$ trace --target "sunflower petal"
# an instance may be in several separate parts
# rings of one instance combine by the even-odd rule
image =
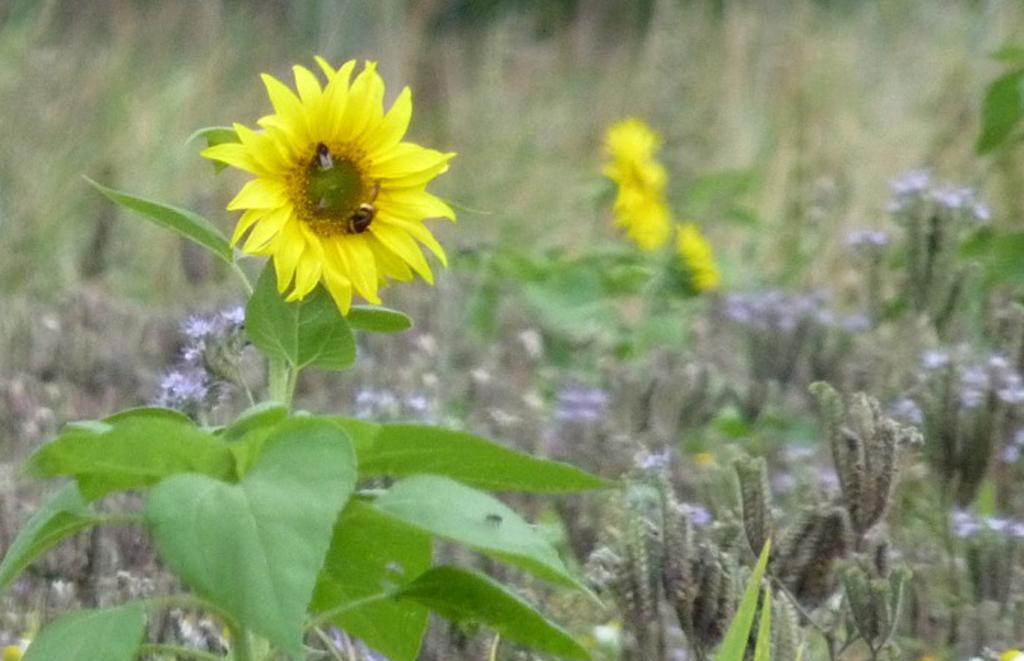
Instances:
[[[421,221],[409,221],[398,218],[386,218],[385,222],[393,225],[403,230],[427,247],[434,254],[444,267],[448,267],[447,257],[442,247],[430,231],[425,227]]]
[[[375,134],[366,140],[366,147],[371,159],[389,150],[397,145],[405,134],[411,119],[412,107],[411,90],[406,86],[394,102],[388,112],[383,118]]]
[[[326,288],[343,316],[348,314],[351,307],[352,291],[352,285],[350,280],[342,274],[340,266],[332,260],[325,261],[323,272],[323,280]]]
[[[298,118],[302,116],[302,104],[300,100],[290,88],[278,79],[268,74],[263,73],[261,76],[272,104],[277,114],[281,115],[287,118]]]
[[[377,293],[378,281],[376,266],[373,254],[366,242],[365,238],[358,235],[341,237],[334,243],[339,253],[343,254],[348,265],[348,274],[357,293],[373,305],[381,302]]]
[[[245,146],[251,156],[261,167],[264,175],[278,175],[288,170],[290,164],[287,159],[283,157],[278,141],[274,140],[273,135],[268,133],[256,132],[243,125],[236,123],[232,126],[239,137],[241,144]]]
[[[318,260],[312,253],[311,244],[307,243],[307,249],[299,260],[295,273],[294,289],[285,300],[290,302],[303,299],[314,289],[319,282],[322,270],[322,260]]]
[[[358,142],[366,129],[375,125],[381,119],[383,96],[383,82],[376,70],[376,61],[365,61],[363,69],[352,83],[342,122],[342,140],[349,142]]]
[[[258,210],[254,209],[243,212],[237,223],[230,242],[232,246],[236,245],[242,237],[266,212],[265,210]]]
[[[282,231],[282,237],[278,251],[273,255],[277,279],[278,292],[283,293],[290,287],[296,270],[303,253],[306,248],[306,242],[298,227],[299,221],[294,221],[285,225]]]
[[[427,218],[444,218],[455,221],[455,214],[449,205],[436,196],[423,190],[409,189],[386,189],[381,192],[379,206],[386,207],[392,215],[411,220],[421,220]]]
[[[263,178],[257,178],[247,182],[239,192],[228,204],[227,210],[232,211],[244,209],[268,209],[281,207],[288,202],[287,192],[282,184],[276,181]]]
[[[373,162],[374,175],[379,178],[399,180],[430,171],[440,173],[447,167],[447,162],[456,154],[452,153],[444,153],[431,149],[425,148],[413,143],[400,143]]]
[[[274,210],[264,216],[256,223],[244,245],[243,251],[252,254],[258,253],[272,241],[285,226],[292,214],[290,207],[283,207]]]
[[[268,174],[268,170],[260,162],[255,159],[248,148],[241,143],[233,142],[231,143],[224,143],[209,147],[200,152],[201,156],[255,174],[261,175]]]
[[[433,285],[433,275],[418,245],[408,233],[394,225],[381,222],[371,226],[371,231],[376,238],[405,262],[425,280]]]
[[[381,279],[387,278],[405,282],[413,279],[414,275],[408,264],[380,241],[376,236],[371,233],[366,233],[369,238],[371,247],[378,261],[378,268],[381,275]]]
[[[300,99],[303,104],[310,105],[315,104],[322,98],[322,90],[319,82],[313,73],[306,68],[296,64],[293,68],[293,73]]]

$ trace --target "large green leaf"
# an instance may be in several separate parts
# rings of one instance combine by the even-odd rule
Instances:
[[[356,354],[354,337],[350,326],[326,291],[320,285],[302,301],[285,302],[277,290],[276,277],[272,262],[267,264],[257,283],[246,309],[246,332],[252,342],[267,355],[283,360],[295,368],[311,366],[329,370],[344,370],[354,363]]]
[[[467,484],[487,490],[555,493],[605,488],[613,484],[570,465],[536,458],[524,453],[512,450],[480,437],[468,433],[429,426],[405,424],[382,424],[371,444],[358,445],[360,476],[387,475],[397,477],[419,474],[443,475]]]
[[[69,483],[39,509],[21,529],[7,550],[0,565],[0,593],[4,592],[14,579],[37,558],[65,538],[100,522],[101,518],[90,509],[82,497],[75,483]]]
[[[226,441],[238,441],[251,431],[264,427],[273,426],[285,420],[288,416],[289,411],[288,407],[280,403],[271,401],[261,403],[251,407],[239,415],[234,422],[223,429],[222,436]]]
[[[310,609],[314,614],[340,610],[330,621],[393,661],[415,661],[427,623],[427,608],[411,601],[382,600],[342,610],[348,605],[370,597],[421,574],[431,567],[432,541],[428,535],[376,510],[370,505],[353,500],[347,506],[336,525],[332,542],[320,574]]]
[[[88,182],[112,201],[144,217],[162,227],[173,231],[205,248],[226,263],[231,264],[233,260],[233,251],[228,240],[218,228],[208,220],[190,211],[115,190],[102,185],[86,177]]]
[[[413,599],[452,621],[487,625],[509,640],[526,645],[535,650],[571,659],[590,659],[589,654],[562,628],[550,622],[532,606],[485,575],[465,569],[449,566],[440,566],[428,571],[400,589],[396,596],[401,599]]]
[[[347,319],[352,327],[359,330],[382,333],[395,333],[411,329],[413,325],[412,319],[398,311],[381,306],[353,305],[350,310]]]
[[[764,545],[757,563],[745,587],[744,593],[724,637],[721,645],[715,657],[715,661],[743,661],[746,651],[751,630],[758,607],[758,598],[761,591],[761,581],[770,555],[771,543],[769,539]],[[766,610],[770,610],[770,601],[766,601]]]
[[[363,471],[362,463],[372,452],[381,428],[380,424],[356,418],[334,416],[329,418],[344,429],[349,436],[359,462],[360,479],[374,476]]]
[[[984,154],[994,150],[1008,139],[1024,115],[1024,69],[1017,69],[1006,74],[993,81],[987,89],[982,106],[982,130],[976,146],[978,154]]]
[[[113,491],[144,488],[174,473],[195,472],[229,480],[235,475],[235,461],[227,445],[213,435],[198,428],[187,418],[175,412],[164,409],[134,409],[102,420],[69,424],[57,438],[38,449],[29,459],[28,470],[37,477],[73,476],[77,478],[83,496],[88,500],[94,500]]]
[[[152,488],[144,511],[161,554],[178,575],[196,591],[238,618],[242,622],[290,653],[298,652],[307,607],[331,540],[333,525],[355,486],[355,458],[343,429],[324,420],[295,418],[278,426],[263,445],[262,452],[241,482],[232,485],[198,474],[176,475]]]
[[[406,478],[398,482],[374,502],[377,508],[425,532],[463,544],[490,556],[509,562],[551,581],[573,587],[582,587],[576,579],[569,574],[554,548],[536,528],[528,524],[516,513],[500,501],[491,496],[444,477],[432,475],[419,475]]]
[[[118,607],[99,610],[76,610],[60,617],[42,629],[32,641],[22,661],[131,661],[135,659],[145,631],[146,615],[144,606],[136,601]]]

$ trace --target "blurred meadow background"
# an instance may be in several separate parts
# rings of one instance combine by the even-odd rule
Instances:
[[[384,292],[384,302],[413,316],[416,329],[361,343],[360,367],[343,375],[304,375],[298,402],[311,410],[343,409],[371,419],[432,420],[490,435],[532,452],[570,461],[610,478],[659,464],[723,553],[749,565],[750,553],[736,531],[743,527],[732,462],[743,454],[765,457],[780,521],[798,521],[809,494],[842,495],[845,480],[831,468],[827,416],[819,416],[806,386],[828,379],[840,391],[866,390],[884,411],[918,427],[925,438],[897,461],[903,471],[879,535],[853,525],[856,540],[816,560],[831,577],[834,563],[876,548],[877,536],[897,561],[915,570],[891,639],[900,645],[892,657],[873,656],[852,641],[842,658],[971,658],[1024,645],[1024,492],[1018,467],[1022,397],[998,395],[1019,380],[1022,268],[992,260],[998,236],[1019,238],[1024,215],[1024,161],[1015,143],[983,157],[975,151],[989,84],[1007,65],[991,56],[999,47],[1024,41],[1024,3],[997,0],[108,0],[103,2],[0,0],[0,550],[32,510],[40,491],[16,473],[21,460],[68,421],[152,401],[181,348],[180,322],[242,302],[229,271],[203,252],[118,209],[84,182],[83,175],[122,190],[200,212],[230,234],[235,215],[223,209],[244,179],[237,171],[215,174],[188,137],[201,126],[249,124],[270,110],[259,74],[290,80],[290,65],[312,66],[314,56],[378,60],[390,102],[405,84],[415,103],[410,139],[459,154],[431,191],[451,201],[459,222],[432,225],[451,257],[435,288],[420,282]],[[661,158],[670,176],[667,194],[675,219],[696,221],[711,245],[723,279],[717,292],[664,304],[633,290],[610,297],[601,255],[619,255],[625,243],[611,223],[612,184],[602,174],[604,130],[628,116],[640,117],[662,137]],[[74,541],[0,604],[0,633],[14,638],[68,603],[101,603],[110,594],[154,589],[157,569],[129,532]],[[939,269],[976,274],[938,312],[903,278],[914,257],[903,250],[900,200],[942,187],[942,182],[973,188],[988,242],[959,233]],[[665,632],[654,655],[621,599],[608,598],[609,611],[522,587],[586,639],[601,659],[681,659],[689,647]],[[525,503],[583,572],[589,557],[629,512],[614,496]],[[948,382],[966,389],[973,363],[981,360],[994,399],[986,420],[952,423],[958,399],[929,399],[935,370],[952,366]],[[480,639],[438,626],[430,635],[422,658],[484,658]],[[871,241],[851,231],[884,231],[893,252],[877,259],[855,252]],[[831,658],[811,626],[802,621],[805,659]],[[840,608],[789,585],[808,611]],[[908,182],[906,172],[928,169],[927,181]]]

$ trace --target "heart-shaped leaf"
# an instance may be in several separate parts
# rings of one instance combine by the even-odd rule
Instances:
[[[128,410],[103,420],[69,424],[57,438],[43,446],[33,454],[28,463],[28,471],[38,477],[75,476],[85,500],[95,500],[113,491],[144,488],[174,473],[196,472],[223,479],[233,479],[235,472],[235,462],[227,444],[213,435],[198,428],[186,417],[176,412],[157,408]]]
[[[401,480],[375,501],[375,506],[382,511],[426,532],[464,544],[487,555],[512,563],[548,580],[572,587],[582,588],[581,584],[568,572],[555,549],[534,526],[529,525],[516,513],[496,498],[444,477],[431,475],[418,475]]]
[[[428,609],[412,601],[383,600],[351,608],[346,606],[380,593],[423,573],[431,566],[432,542],[430,536],[358,501],[351,501],[336,524],[331,546],[324,563],[310,609],[314,613],[340,611],[330,621],[393,661],[415,661],[427,623]]]
[[[536,458],[468,433],[430,426],[405,424],[383,424],[371,443],[357,445],[360,473],[362,477],[382,475],[398,477],[416,474],[443,475],[472,486],[488,490],[551,493],[590,490],[610,487],[612,483],[567,464]]]
[[[144,605],[135,601],[119,607],[99,610],[77,610],[62,616],[43,628],[27,649],[23,661],[131,661],[135,659],[145,631],[146,615]]]
[[[288,407],[280,403],[271,401],[261,403],[249,408],[237,417],[234,422],[225,428],[221,434],[224,439],[231,442],[239,440],[252,430],[275,425],[284,420],[288,417]]]
[[[65,538],[100,522],[101,518],[90,509],[82,497],[76,484],[72,482],[67,485],[37,511],[22,528],[6,552],[0,565],[0,594],[8,587],[15,577],[41,555]]]
[[[412,599],[428,607],[447,619],[462,623],[485,624],[501,634],[503,638],[526,645],[538,651],[573,659],[590,659],[588,652],[560,627],[550,622],[532,606],[487,576],[473,571],[451,566],[439,566],[424,573],[398,591],[395,596],[401,600]]]
[[[355,458],[344,430],[325,420],[295,418],[279,425],[262,446],[262,451],[242,480],[234,485],[196,474],[177,475],[158,484],[150,491],[145,514],[160,552],[171,567],[192,588],[289,653],[299,652],[305,614],[330,543],[334,524],[354,488],[356,476]]]
[[[112,201],[144,217],[162,227],[171,230],[203,247],[229,265],[233,262],[233,251],[228,240],[218,228],[208,220],[190,211],[115,190],[102,185],[86,177],[86,181]]]
[[[267,264],[257,283],[246,309],[246,332],[252,343],[269,356],[283,360],[293,367],[299,369],[309,366],[330,370],[344,370],[355,362],[355,342],[350,325],[321,285],[301,301],[286,302],[278,292],[276,276],[272,262]]]

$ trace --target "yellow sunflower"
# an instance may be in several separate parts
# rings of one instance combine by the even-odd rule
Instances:
[[[631,239],[643,250],[655,250],[667,243],[671,230],[671,214],[666,203],[664,193],[667,180],[666,171],[654,156],[661,142],[657,135],[638,118],[627,118],[608,127],[605,138],[605,152],[609,160],[602,172],[618,185],[618,192],[613,207],[615,225],[624,228]]]
[[[677,231],[677,251],[690,284],[696,293],[702,293],[716,290],[720,283],[720,275],[714,257],[711,246],[694,223],[685,223],[678,226]]]
[[[412,105],[410,88],[403,89],[386,114],[383,106],[384,84],[372,61],[352,80],[356,62],[350,60],[336,70],[319,56],[316,60],[327,80],[324,87],[309,69],[293,66],[297,94],[282,82],[266,74],[262,77],[275,112],[258,120],[260,131],[234,124],[240,142],[215,145],[201,152],[204,156],[255,175],[228,205],[229,210],[243,210],[231,241],[234,245],[247,235],[241,249],[248,254],[272,257],[279,291],[290,301],[303,299],[322,281],[344,315],[350,309],[353,291],[370,303],[379,304],[378,288],[390,280],[409,281],[416,274],[432,284],[434,278],[419,244],[423,244],[446,266],[445,252],[422,221],[426,218],[456,219],[451,207],[425,190],[429,182],[446,170],[453,155],[402,141],[411,117]]]

